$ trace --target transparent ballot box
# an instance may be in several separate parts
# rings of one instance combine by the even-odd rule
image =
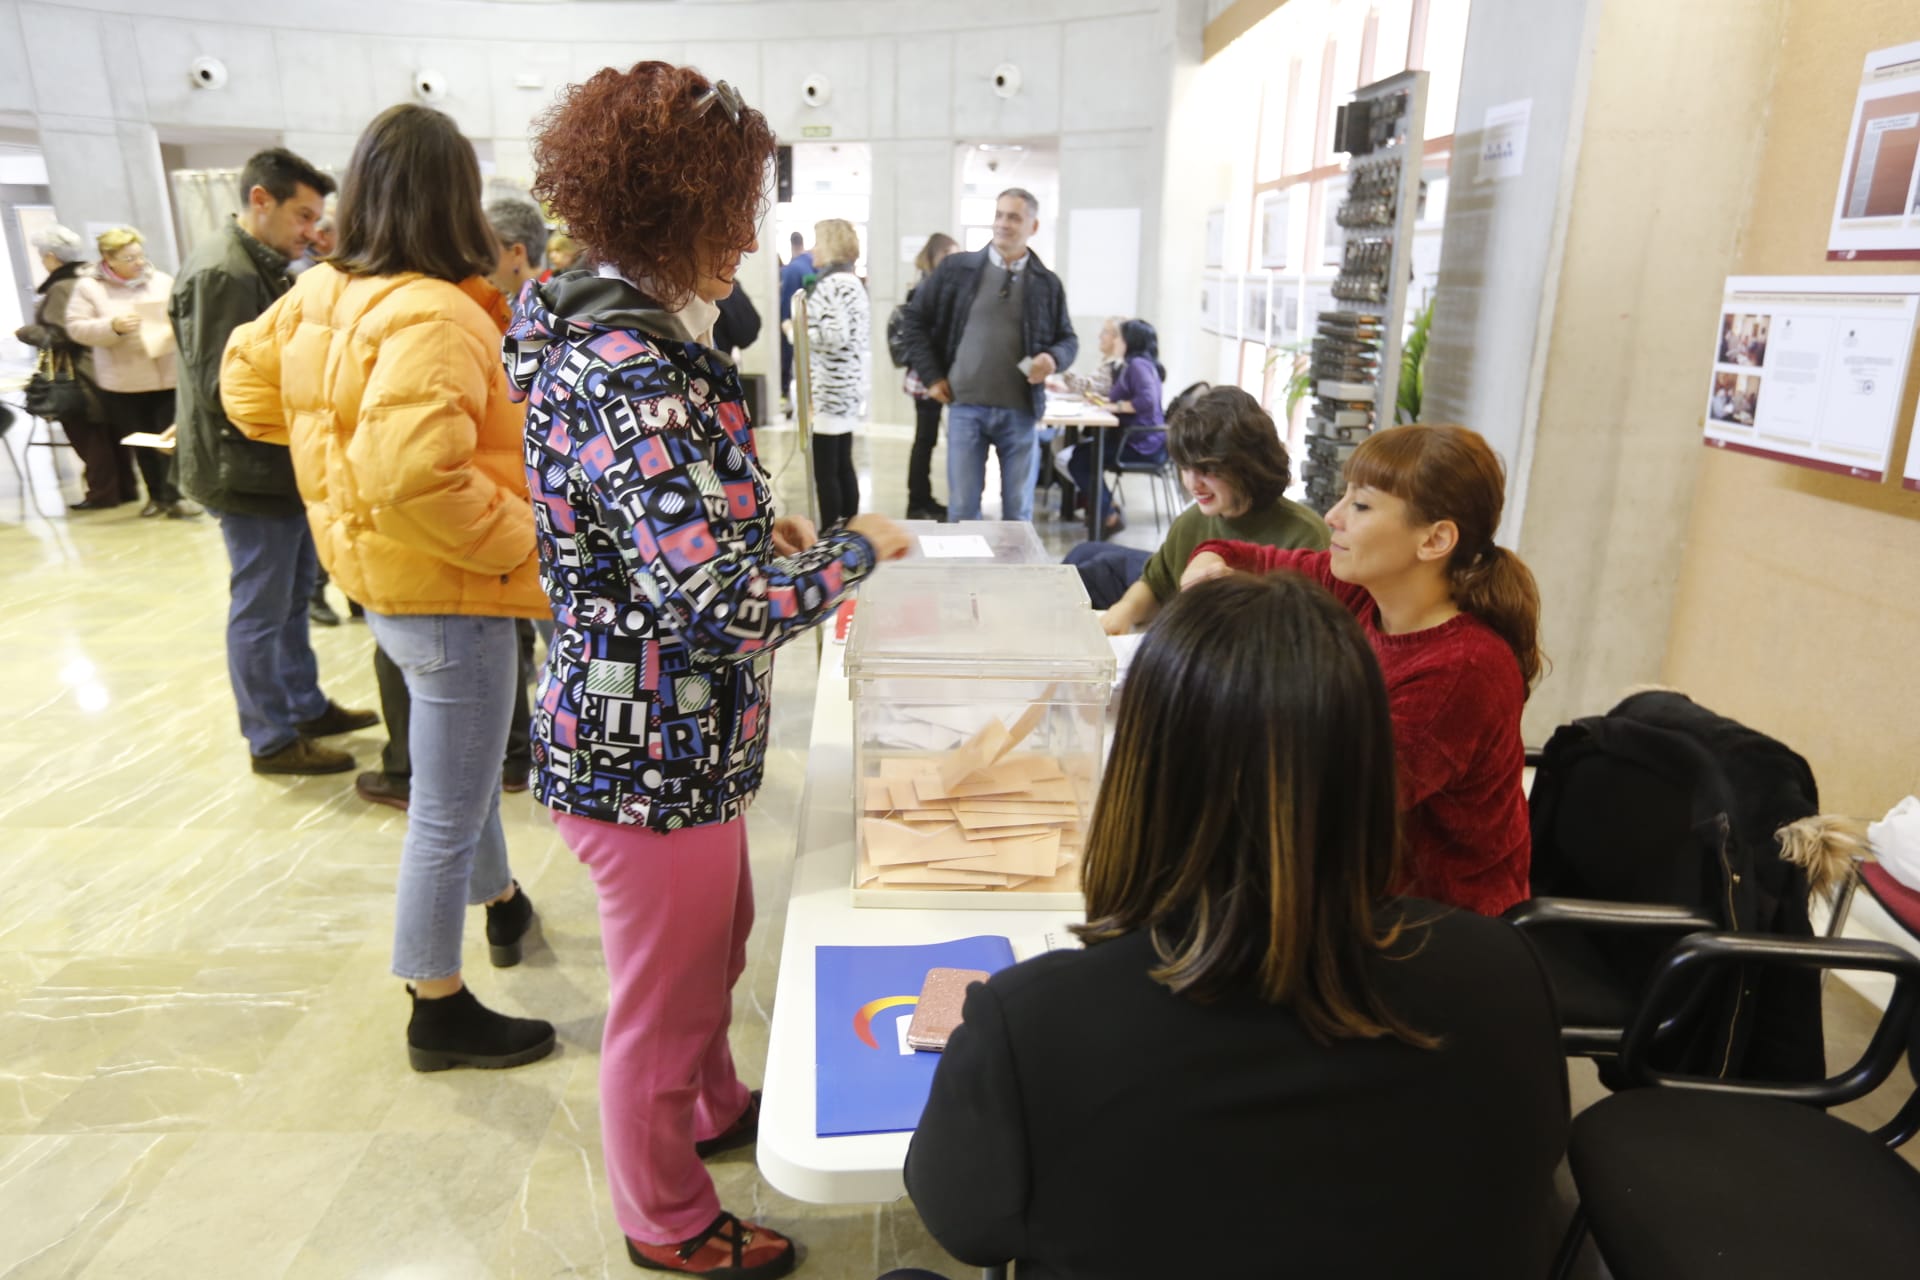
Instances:
[[[1102,767],[1104,729],[1116,662],[1074,568],[1057,565],[1020,567],[977,562],[904,562],[865,583],[845,657],[853,704],[856,836],[855,905],[864,906],[1080,909],[1080,868],[1087,826]]]
[[[1059,558],[1047,552],[1030,522],[971,521],[952,523],[929,521],[905,521],[899,526],[912,540],[907,560],[966,564],[976,566],[987,563],[999,565],[1044,565],[1057,563]]]

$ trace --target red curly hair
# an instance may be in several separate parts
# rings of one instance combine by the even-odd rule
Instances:
[[[703,254],[746,250],[755,240],[755,230],[765,212],[775,138],[763,114],[743,105],[737,123],[720,100],[696,114],[695,105],[713,84],[697,70],[649,60],[622,72],[606,67],[581,84],[570,85],[537,123],[534,191],[596,260],[612,265],[629,280],[646,281],[670,307],[692,296]]]

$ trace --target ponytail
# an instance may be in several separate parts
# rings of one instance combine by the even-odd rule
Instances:
[[[1490,545],[1464,566],[1456,561],[1448,567],[1455,604],[1493,629],[1511,648],[1519,664],[1524,689],[1530,692],[1548,665],[1539,643],[1540,598],[1534,575],[1518,556],[1499,545]]]

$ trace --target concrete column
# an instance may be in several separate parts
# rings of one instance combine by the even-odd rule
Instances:
[[[1461,94],[1460,132],[1435,320],[1427,420],[1463,420],[1492,439],[1509,464],[1509,510],[1503,539],[1527,560],[1541,583],[1544,644],[1556,668],[1529,702],[1525,734],[1537,743],[1565,720],[1606,710],[1629,685],[1659,679],[1671,627],[1694,476],[1703,453],[1699,436],[1704,371],[1723,282],[1732,267],[1767,118],[1785,0],[1614,0],[1588,6],[1580,0],[1477,0],[1473,13]],[[1477,184],[1477,131],[1488,106],[1525,98],[1535,103],[1523,178]],[[1702,50],[1712,50],[1713,74],[1700,73]]]

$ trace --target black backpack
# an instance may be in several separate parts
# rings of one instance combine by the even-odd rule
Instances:
[[[909,365],[910,354],[906,345],[904,312],[911,303],[918,286],[909,291],[905,300],[892,309],[886,322],[885,331],[888,352],[894,368],[905,368]]]
[[[1530,795],[1533,895],[1669,903],[1686,907],[1728,930],[1810,937],[1808,869],[1785,857],[1779,832],[1818,813],[1817,787],[1807,762],[1783,744],[1667,690],[1629,696],[1605,715],[1585,718],[1556,729],[1543,754]],[[1810,1081],[1825,1076],[1818,973],[1769,966],[1700,994],[1687,1025],[1656,1054],[1661,1069],[1774,1081]],[[1552,938],[1547,945],[1569,949],[1556,957],[1555,973],[1584,971],[1610,980],[1559,992],[1569,1022],[1589,1018],[1626,1021],[1630,1008],[1578,1008],[1587,997],[1604,1000],[1603,985],[1641,991],[1673,937],[1593,934]]]

